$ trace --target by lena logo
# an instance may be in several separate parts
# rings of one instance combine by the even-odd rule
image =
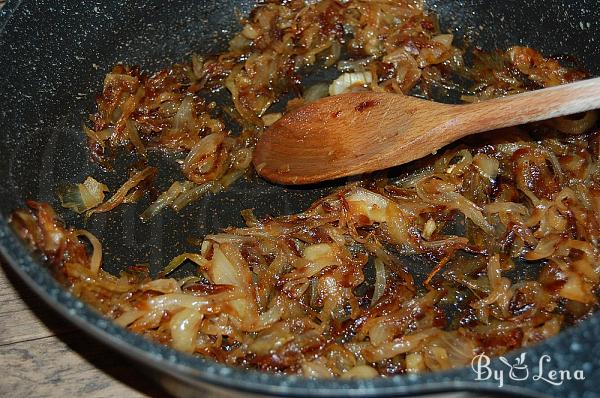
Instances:
[[[503,365],[501,369],[494,369],[490,366],[491,360],[484,352],[474,357],[471,364],[472,369],[476,376],[475,380],[479,381],[492,380],[496,381],[499,387],[504,387],[506,379],[519,382],[519,381],[532,380],[545,382],[555,386],[560,386],[566,380],[585,380],[585,376],[583,370],[579,369],[575,370],[561,369],[560,370],[552,368],[550,355],[544,354],[539,358],[537,371],[530,373],[529,366],[525,363],[526,353],[522,353],[519,357],[515,358],[513,365],[503,355],[498,358]]]

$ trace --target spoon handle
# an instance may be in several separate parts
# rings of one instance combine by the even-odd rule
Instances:
[[[478,132],[507,127],[563,116],[600,108],[600,77],[586,80],[494,99],[468,105],[470,111],[462,113],[464,126],[469,131],[465,135],[472,134]]]

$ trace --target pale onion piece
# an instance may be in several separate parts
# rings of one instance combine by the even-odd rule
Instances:
[[[253,152],[252,148],[242,148],[235,152],[232,156],[232,168],[239,170],[246,170],[250,166],[252,159]]]
[[[551,151],[543,146],[539,146],[538,148],[545,156],[550,162],[552,164],[552,168],[555,174],[558,178],[559,182],[563,182],[565,178],[564,174],[561,167],[560,163],[556,155]]]
[[[253,242],[252,237],[248,236],[231,234],[222,233],[218,234],[209,235],[205,236],[204,241],[202,246],[204,247],[206,242],[207,245],[209,240],[218,243],[226,243],[238,245],[245,242]],[[206,255],[206,249],[202,249],[202,256]]]
[[[79,236],[85,236],[89,241],[92,245],[93,252],[90,261],[90,269],[93,275],[97,275],[100,269],[102,261],[102,245],[98,239],[93,234],[86,230],[81,229],[74,232]]]
[[[331,42],[330,52],[326,57],[324,64],[327,67],[331,66],[336,63],[339,59],[341,55],[342,46],[339,42],[335,40]]]
[[[562,237],[558,235],[551,235],[541,239],[534,250],[527,253],[524,256],[526,260],[532,261],[550,257],[555,251],[559,243],[562,239]]]
[[[108,290],[112,292],[123,293],[127,292],[131,290],[131,285],[125,280],[121,278],[117,278],[100,270],[101,275],[100,277],[92,273],[88,264],[81,264],[73,262],[68,262],[64,264],[65,269],[70,277],[82,279],[86,279],[95,286]]]
[[[240,295],[233,292],[227,292],[208,296],[196,296],[184,293],[169,293],[153,297],[147,300],[146,303],[151,309],[166,311],[173,310],[179,308],[188,308],[207,313],[216,312],[217,307],[215,306],[236,298]]]
[[[421,352],[415,352],[413,353],[408,353],[406,356],[406,371],[409,373],[417,373],[426,370],[425,364]]]
[[[484,206],[484,211],[489,214],[502,213],[512,213],[521,215],[526,216],[528,215],[528,211],[527,207],[521,204],[512,202],[494,202]]]
[[[193,166],[198,167],[197,173],[202,174],[209,172],[213,168],[214,158],[211,163],[207,161],[215,157],[215,155],[218,150],[220,145],[222,145],[225,139],[225,135],[221,133],[213,133],[202,138],[192,149],[188,154],[183,163],[184,170],[188,169]],[[199,166],[195,164],[200,162],[202,162]]]
[[[273,327],[260,333],[248,346],[247,350],[260,356],[275,352],[289,342],[294,340],[294,334],[291,333],[279,323]]]
[[[450,165],[446,171],[446,173],[450,174],[459,175],[463,173],[466,168],[471,164],[473,160],[473,156],[469,150],[463,149],[458,152],[454,157],[455,159],[457,156],[460,160],[455,163]]]
[[[337,255],[337,247],[333,244],[322,243],[306,246],[303,251],[303,258],[319,266],[319,270],[331,265],[340,265],[340,260]]]
[[[113,322],[120,326],[125,327],[126,327],[140,318],[146,313],[146,311],[138,310],[132,310],[125,312],[115,319],[114,320]]]
[[[509,301],[512,296],[510,291],[511,281],[507,278],[501,276],[501,272],[502,272],[499,255],[495,255],[490,258],[487,267],[487,274],[490,284],[491,290],[488,296],[472,304],[472,308],[482,308],[493,303],[497,303],[500,308],[506,312]]]
[[[253,281],[249,266],[236,248],[232,245],[225,243],[220,244],[214,243],[212,259],[203,266],[210,281],[217,284],[224,284],[234,286],[242,297],[236,300],[231,301],[229,305],[242,322],[241,328],[245,331],[254,330],[260,322]]]
[[[233,169],[221,177],[214,187],[213,192],[218,188],[218,192],[228,187],[239,179],[245,174],[246,170],[242,169]]]
[[[245,49],[250,45],[251,41],[245,37],[245,36],[240,33],[233,37],[229,42],[229,50],[232,51],[241,51]],[[238,87],[232,82],[227,86],[236,87]]]
[[[191,58],[192,58],[192,69],[193,73],[196,78],[196,79],[200,79],[203,77],[204,71],[204,59],[201,55],[197,54],[193,54]]]
[[[437,346],[427,347],[425,358],[426,367],[433,371],[437,371],[452,368],[452,364],[449,360],[447,352],[444,348]]]
[[[344,73],[332,82],[329,87],[329,95],[336,95],[351,91],[352,88],[361,86],[365,87],[370,84],[371,84],[373,80],[371,72],[356,72],[352,73]]]
[[[445,46],[446,47],[450,47],[452,46],[453,36],[452,34],[440,34],[433,37],[432,40],[433,41],[437,42]]]
[[[180,285],[178,281],[172,278],[163,278],[161,279],[156,279],[141,285],[140,288],[143,291],[155,291],[166,294],[167,293],[176,293],[181,292]]]
[[[133,144],[137,151],[141,155],[146,155],[146,148],[141,140],[138,132],[138,128],[135,122],[131,120],[127,120],[125,126],[130,142]]]
[[[580,274],[584,276],[594,283],[598,283],[600,280],[600,276],[597,271],[591,263],[585,259],[581,259],[573,261],[573,268]],[[598,267],[598,265],[595,266]]]
[[[358,215],[365,215],[373,222],[384,222],[387,220],[386,211],[390,203],[390,200],[383,196],[368,190],[362,188],[358,188],[346,195],[346,199],[350,208],[350,213],[355,216]]]
[[[192,121],[194,117],[193,102],[193,94],[187,94],[179,106],[177,112],[173,118],[173,128],[177,130],[182,129],[186,127],[188,123]]]
[[[577,119],[573,119],[567,116],[551,119],[546,122],[547,124],[563,133],[567,134],[571,134],[575,135],[583,133],[591,128],[595,125],[598,120],[598,116],[599,114],[597,110],[593,110],[585,112],[581,118]]]
[[[94,198],[99,199],[100,203],[104,198],[104,192],[108,192],[108,187],[104,184],[99,182],[93,178],[88,176],[84,182],[83,181],[83,186],[87,189],[87,193]]]
[[[177,269],[181,264],[187,260],[191,261],[202,267],[205,266],[208,261],[203,257],[199,254],[186,252],[179,255],[172,259],[162,272],[165,276]]]
[[[382,297],[386,287],[386,273],[385,266],[382,260],[378,258],[374,259],[375,275],[375,284],[374,291],[371,303],[371,306],[375,305],[381,297]]]
[[[529,328],[524,331],[523,342],[523,346],[528,346],[538,342],[542,340],[545,340],[556,335],[560,332],[562,324],[562,317],[558,316],[554,316],[542,325],[538,327],[533,328]]]
[[[204,281],[203,280],[203,278],[198,276],[192,275],[185,277],[177,281],[180,288],[184,288],[189,284],[193,284]]]
[[[85,181],[81,184],[64,184],[60,186],[57,193],[63,207],[68,208],[78,213],[82,213],[101,204],[104,199],[104,192],[108,192],[108,187],[91,177],[87,177]]]
[[[149,207],[144,210],[140,216],[140,219],[145,222],[157,215],[163,208],[170,205],[184,190],[185,185],[178,181],[175,181],[168,189],[168,190],[162,193]]]
[[[451,332],[442,332],[438,340],[442,342],[446,348],[450,359],[456,361],[456,365],[472,360],[477,351],[477,347],[473,341],[464,337],[463,335],[456,331]]]
[[[149,329],[153,329],[158,327],[164,315],[164,311],[159,309],[154,309],[147,312],[142,316],[129,325],[129,329],[135,332],[142,332]]]
[[[275,304],[268,310],[260,314],[259,318],[260,322],[256,329],[263,329],[270,326],[281,319],[283,312],[282,306],[278,304]]]
[[[252,279],[247,264],[243,263],[237,263],[230,260],[224,253],[222,249],[233,246],[226,243],[213,244],[213,256],[211,260],[201,266],[207,270],[211,282],[218,284],[225,284],[247,289],[252,283]]]
[[[422,341],[438,334],[442,331],[436,328],[430,328],[422,331],[395,339],[392,342],[386,343],[376,347],[368,347],[363,351],[363,355],[368,362],[376,362],[393,357],[400,354],[415,350],[419,347]]]
[[[278,113],[268,113],[262,116],[261,118],[265,126],[268,127],[272,125],[276,122],[282,117],[282,113],[280,112],[276,112]]]
[[[337,69],[341,72],[361,72],[365,70],[365,66],[369,64],[374,58],[374,57],[365,58],[356,60],[340,60],[337,64]]]
[[[113,73],[111,72],[106,75],[104,81],[104,86],[109,86],[113,85],[125,84],[129,88],[135,87],[139,81],[137,77],[128,75],[129,74]]]
[[[171,344],[174,349],[187,353],[193,353],[195,349],[195,340],[203,315],[197,311],[192,309],[186,308],[175,314],[171,319],[169,324],[172,340]]]
[[[86,212],[86,216],[89,216],[94,213],[108,212],[121,204],[129,192],[147,178],[153,178],[159,170],[153,167],[147,167],[141,171],[136,173],[127,180],[116,192],[111,198],[99,206]]]
[[[577,198],[580,203],[582,203],[586,210],[593,210],[593,202],[591,194],[589,189],[582,183],[579,183],[572,187],[574,190]],[[560,192],[559,195],[560,197]]]
[[[380,375],[377,370],[370,366],[366,365],[358,365],[349,370],[345,372],[341,375],[341,379],[371,379]]]
[[[98,142],[99,144],[104,145],[104,141],[108,140],[111,136],[112,136],[113,132],[110,128],[108,128],[98,131],[93,130],[88,127],[84,125],[83,126],[83,130],[86,135],[87,136],[94,141]]]
[[[193,147],[184,160],[182,164],[182,170],[187,179],[197,184],[201,184],[218,179],[226,172],[229,165],[229,155],[226,149],[225,134],[221,133],[214,133],[204,137]]]
[[[311,378],[330,378],[334,377],[334,375],[329,368],[325,365],[318,359],[313,361],[303,363],[301,367],[304,377]]]
[[[592,243],[583,241],[570,239],[565,243],[564,248],[569,250],[574,249],[582,252],[585,255],[571,263],[575,270],[593,282],[597,283],[600,278],[599,271],[600,261],[598,249],[596,249]]]
[[[259,37],[260,35],[259,31],[251,24],[247,23],[242,30],[241,34],[246,38],[252,40],[253,40]]]
[[[171,206],[177,213],[181,210],[186,206],[192,202],[200,198],[211,191],[215,185],[215,181],[211,181],[198,185],[191,182],[185,182],[190,184],[190,188],[186,188],[175,198],[171,204]]]
[[[306,103],[315,101],[322,98],[329,96],[329,86],[325,83],[319,83],[309,87],[304,91],[303,98]]]
[[[476,154],[473,158],[472,164],[476,167],[483,176],[487,178],[491,181],[495,180],[498,174],[500,165],[498,160],[494,158],[488,156],[484,154]]]
[[[401,210],[398,205],[394,203],[391,203],[387,208],[386,214],[387,228],[393,243],[400,245],[405,245],[410,244],[411,239],[408,228],[409,228],[408,216]]]
[[[378,317],[376,322],[373,321],[374,325],[369,328],[368,334],[370,343],[375,346],[390,342],[394,337],[394,333],[396,332],[396,328],[392,325],[386,321],[385,317]]]
[[[595,300],[595,296],[593,292],[593,285],[584,280],[580,275],[575,272],[568,271],[564,271],[566,277],[566,281],[559,291],[559,295],[565,298],[586,304],[591,303]]]
[[[430,240],[431,237],[437,228],[436,223],[432,218],[429,218],[425,224],[422,233],[422,237],[426,240]]]
[[[475,224],[485,232],[491,236],[494,232],[494,228],[489,223],[483,214],[481,210],[477,205],[460,194],[453,192],[445,194],[449,199],[448,206],[460,211]]]

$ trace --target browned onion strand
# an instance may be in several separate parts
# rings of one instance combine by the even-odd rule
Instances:
[[[174,258],[154,280],[143,266],[130,267],[117,277],[101,269],[102,246],[90,232],[64,227],[50,206],[35,202],[13,214],[11,223],[19,235],[47,258],[58,278],[76,295],[122,326],[187,353],[210,357],[227,364],[308,377],[361,378],[447,369],[467,365],[478,352],[497,355],[544,340],[597,309],[600,278],[600,131],[593,127],[598,115],[590,113],[577,118],[504,130],[474,142],[466,140],[439,154],[401,169],[399,178],[371,177],[352,183],[323,198],[300,214],[258,220],[249,209],[243,212],[247,227],[229,229],[204,237],[199,253],[186,252]],[[451,35],[441,33],[433,16],[425,12],[421,1],[305,1],[263,2],[250,13],[241,32],[231,40],[229,51],[213,56],[194,55],[189,63],[146,76],[137,68],[118,66],[107,76],[91,128],[85,128],[93,155],[104,162],[113,148],[132,147],[143,157],[149,150],[181,151],[183,175],[141,215],[145,221],[167,206],[177,211],[205,194],[225,189],[245,174],[251,162],[253,146],[262,129],[282,116],[269,108],[288,90],[298,95],[286,105],[288,110],[322,97],[352,90],[431,93],[433,86],[452,88],[451,73],[467,75],[476,83],[464,100],[475,101],[576,80],[587,76],[524,46],[490,54],[475,51],[475,67],[467,69]],[[138,184],[157,173],[149,167],[131,177],[108,201],[83,199],[72,204],[78,211],[108,211],[139,194]],[[215,105],[202,98],[206,91],[226,88],[232,96],[229,112],[241,125],[243,134],[233,137],[215,113]],[[340,75],[329,85],[318,84],[301,92],[300,73],[311,65],[337,66]],[[407,256],[418,256],[427,277],[421,286],[407,268]],[[196,265],[195,275],[179,280],[167,277],[186,261]],[[514,277],[527,270],[524,280]],[[93,190],[103,195],[105,186]]]

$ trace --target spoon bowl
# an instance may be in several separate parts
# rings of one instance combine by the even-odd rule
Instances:
[[[283,117],[265,131],[256,148],[253,161],[257,172],[266,179],[281,184],[307,184],[379,170],[399,165],[418,159],[436,151],[450,143],[468,135],[581,112],[593,109],[600,108],[600,77],[540,90],[464,105],[449,105],[392,93],[361,92],[328,97],[311,103]]]

